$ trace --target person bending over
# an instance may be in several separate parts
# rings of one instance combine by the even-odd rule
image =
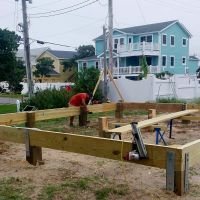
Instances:
[[[86,93],[79,93],[77,94],[72,96],[69,101],[69,106],[83,107],[84,111],[86,112],[88,111],[87,106],[88,102],[89,104],[90,96]],[[71,116],[70,119],[70,126],[73,126],[74,116]]]

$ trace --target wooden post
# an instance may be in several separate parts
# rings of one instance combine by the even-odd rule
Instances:
[[[123,103],[121,102],[119,103],[117,103],[117,107],[115,113],[115,118],[119,119],[123,118]]]
[[[29,146],[28,149],[29,147],[28,152],[29,150],[29,155],[26,155],[26,159],[29,163],[33,165],[37,165],[37,163],[39,164],[43,164],[42,157],[42,149],[41,147],[33,146]],[[27,118],[26,127],[30,128],[34,128],[35,126],[35,112],[27,112]],[[29,139],[29,135],[28,137],[25,138],[28,139]],[[30,141],[26,141],[24,142],[28,142]]]
[[[181,196],[185,193],[188,192],[188,174],[189,158],[188,160],[189,154],[183,154],[181,160],[175,162],[179,162],[175,164],[176,168],[175,166],[175,175],[174,184],[175,188],[174,191],[177,195]]]
[[[156,109],[149,109],[148,112],[148,119],[151,119],[156,117]],[[146,132],[150,131],[154,131],[154,128],[152,126],[148,126],[150,127],[143,128],[143,131],[148,131]]]
[[[190,124],[191,121],[189,120],[182,120],[182,124]],[[187,110],[187,104],[183,104],[182,106],[182,110]]]
[[[148,119],[155,118],[156,116],[156,109],[149,109],[148,112]]]
[[[79,126],[86,126],[87,124],[87,112],[86,112],[84,107],[80,107],[79,123]]]
[[[106,134],[105,136],[105,131],[108,130],[108,118],[106,117],[99,117],[99,137],[105,137],[109,137],[109,134],[108,136]]]

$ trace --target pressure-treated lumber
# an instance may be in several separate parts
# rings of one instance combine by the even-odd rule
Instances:
[[[150,126],[156,123],[163,122],[161,121],[166,121],[172,119],[178,118],[185,115],[191,114],[199,111],[197,110],[184,110],[186,111],[175,112],[177,113],[172,113],[160,116],[150,119],[139,122],[138,123],[138,128],[142,128]],[[126,133],[131,131],[132,130],[131,125],[127,125],[125,126],[124,126],[117,128],[109,130],[108,131],[108,132],[121,133]]]
[[[182,120],[187,120],[196,121],[200,121],[200,116],[184,116],[179,118]]]
[[[94,137],[71,134],[40,130],[28,129],[30,137],[30,146],[37,146],[54,149],[83,154],[99,157],[107,158],[117,160],[121,160],[121,150],[123,146],[122,156],[125,156],[132,148],[132,143],[130,142],[121,141],[109,139]],[[176,166],[178,171],[180,163],[182,160],[182,150],[179,148],[169,147],[156,145],[146,144],[148,155],[149,158],[145,160],[131,161],[137,163],[149,166],[152,166],[160,168],[166,168],[166,152],[171,151],[175,152],[176,156]],[[4,126],[0,126],[0,140],[3,140],[18,143],[24,143],[24,134],[25,128],[17,128]]]
[[[190,158],[189,159],[189,167],[191,167],[197,163],[199,163],[200,161],[200,139],[195,141],[194,141],[186,144],[182,146],[181,147],[183,151],[184,155],[185,153],[189,153]]]
[[[70,107],[66,108],[62,108],[52,109],[33,111],[35,112],[35,121],[39,121],[53,119],[65,117],[76,116],[80,115],[80,107]],[[17,113],[1,114],[0,117],[0,125],[6,125],[21,124],[26,122],[26,113],[28,112],[19,112]],[[88,105],[88,110],[93,113],[106,112],[111,111],[115,111],[116,109],[116,103],[103,103],[105,104]]]
[[[185,110],[185,104],[175,103],[176,104],[172,103],[129,103],[125,102],[127,103],[123,103],[123,106],[124,110],[140,110],[147,111],[149,109],[156,109],[158,113],[159,112],[176,112],[180,111]]]
[[[1,114],[0,117],[0,125],[9,125],[18,124],[25,123],[26,121],[26,112],[19,112],[17,113]]]
[[[33,146],[31,145],[28,147],[25,148],[29,148],[25,150],[29,152],[30,153],[26,154],[26,159],[29,163],[33,165],[37,165],[37,163],[41,163],[42,161],[42,148],[39,146]],[[26,127],[30,128],[34,128],[35,126],[35,112],[27,112],[27,118]],[[26,138],[28,139],[27,136]]]

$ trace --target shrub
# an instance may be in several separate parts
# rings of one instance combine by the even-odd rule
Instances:
[[[186,103],[186,100],[174,98],[175,97],[171,98],[159,98],[155,101],[158,103]]]
[[[35,106],[38,109],[47,109],[58,108],[67,107],[70,98],[73,94],[72,92],[68,92],[64,89],[60,90],[52,89],[47,89],[45,90],[36,92],[35,96],[34,96],[22,103],[22,108],[23,108],[27,105]]]
[[[73,91],[76,93],[84,92],[89,93],[91,94],[93,91],[98,81],[100,73],[99,70],[93,67],[89,68],[83,69],[81,71],[76,74],[75,83],[75,87],[74,85]],[[100,89],[98,88],[95,94],[94,99],[98,100],[102,100],[102,93]]]

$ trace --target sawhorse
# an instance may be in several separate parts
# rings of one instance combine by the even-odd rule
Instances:
[[[165,144],[163,145],[167,145],[167,144],[164,139],[164,134],[165,134],[164,130],[162,134],[161,129],[162,128],[155,128],[154,131],[155,129],[156,137],[156,144],[160,144],[158,143],[161,141]]]

